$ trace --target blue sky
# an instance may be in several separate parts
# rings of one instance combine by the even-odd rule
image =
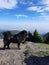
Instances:
[[[44,33],[49,32],[49,0],[0,0],[0,29],[11,30],[24,30],[22,29],[33,31],[36,29],[40,32],[38,33],[42,33],[46,32]]]

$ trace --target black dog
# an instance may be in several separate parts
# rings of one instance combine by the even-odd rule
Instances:
[[[9,31],[7,31],[3,33],[4,37],[3,40],[4,44],[4,48],[7,48],[5,47],[9,48],[11,47],[9,47],[10,43],[17,43],[18,48],[20,48],[20,43],[24,43],[27,37],[27,31],[24,30],[20,32],[19,33],[14,35]]]

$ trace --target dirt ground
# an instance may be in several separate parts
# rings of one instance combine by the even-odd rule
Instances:
[[[23,63],[24,58],[24,54],[23,53],[25,45],[23,46],[21,46],[21,50],[18,50],[17,47],[9,49],[5,49],[4,51],[3,46],[3,39],[0,39],[0,65],[25,65],[24,61]]]

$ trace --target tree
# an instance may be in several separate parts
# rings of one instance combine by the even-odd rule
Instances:
[[[40,42],[40,43],[44,42],[44,41],[43,37],[39,34],[37,30],[35,30],[33,34],[33,41],[36,42]]]

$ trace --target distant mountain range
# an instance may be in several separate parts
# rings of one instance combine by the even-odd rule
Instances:
[[[43,37],[47,37],[49,34],[49,32],[44,35],[43,36]]]

